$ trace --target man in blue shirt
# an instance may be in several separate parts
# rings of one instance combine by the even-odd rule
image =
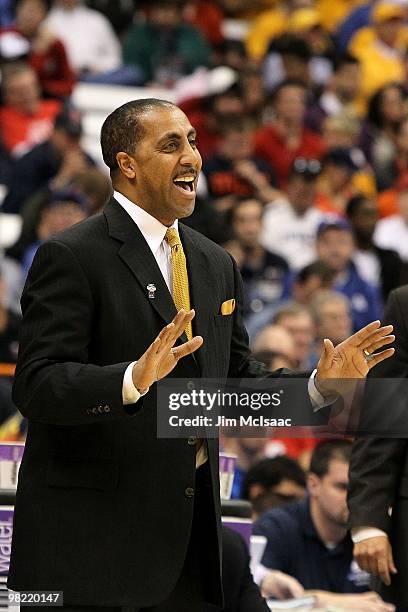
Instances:
[[[316,247],[318,258],[329,266],[335,274],[333,289],[345,295],[349,299],[354,332],[372,320],[381,319],[383,308],[381,296],[378,288],[370,284],[360,276],[352,259],[355,247],[351,226],[348,221],[334,216],[322,222],[318,227],[316,241]]]
[[[254,525],[254,534],[266,536],[267,543],[262,562],[263,566],[271,570],[279,570],[297,579],[305,589],[314,591],[318,605],[336,604],[346,609],[351,606],[359,610],[394,610],[393,606],[389,607],[375,594],[369,594],[369,575],[361,570],[353,559],[353,546],[351,538],[347,531],[348,510],[346,500],[348,484],[348,470],[352,444],[347,440],[328,440],[318,444],[313,453],[307,481],[308,497],[303,500],[270,510],[263,514]],[[262,585],[264,595],[268,573],[265,569]],[[356,594],[352,596],[344,594]]]

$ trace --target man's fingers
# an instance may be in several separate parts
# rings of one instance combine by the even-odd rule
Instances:
[[[378,574],[380,577],[383,583],[388,586],[391,584],[391,581],[389,569],[388,558],[385,554],[378,559]]]
[[[185,356],[194,352],[201,346],[203,342],[203,338],[200,336],[195,336],[195,337],[179,346],[172,348],[172,352],[175,358],[178,360]]]
[[[365,563],[364,563],[366,571],[375,576],[379,576],[378,565],[378,560],[376,555],[373,555],[369,550],[365,555]]]
[[[396,574],[398,573],[397,570],[393,557],[392,548],[390,544],[389,548],[388,559],[388,563],[390,571],[392,574]]]
[[[372,342],[365,347],[370,353],[372,353],[378,349],[388,344],[389,344],[393,343],[395,339],[395,335],[387,335],[389,336],[385,336],[378,340],[374,342]]]
[[[374,332],[380,328],[381,322],[378,320],[369,324],[351,336],[350,338],[355,346],[359,346],[363,342]]]
[[[335,351],[334,346],[330,339],[325,338],[323,342],[323,352],[322,357],[326,358],[327,360],[332,361],[333,357],[334,349]]]
[[[366,554],[362,554],[357,560],[359,565],[361,569],[371,574],[375,574],[376,576],[376,564],[374,565],[371,564],[371,558]]]
[[[151,347],[154,346],[156,349],[155,355],[157,356],[162,353],[169,350],[169,344],[172,333],[174,325],[173,321],[171,323],[165,326],[161,331],[152,344]]]
[[[187,312],[183,309],[181,309],[170,323],[163,328],[159,335],[162,341],[161,346],[161,352],[164,353],[169,350],[184,331],[188,323],[195,317],[195,311],[191,310]]]
[[[377,330],[373,333],[366,337],[364,341],[360,344],[361,348],[365,348],[387,336],[391,335],[393,328],[392,324],[382,327]]]
[[[301,597],[304,593],[304,589],[302,585],[295,579],[291,577],[292,578],[288,584],[288,589],[289,597]]]
[[[367,361],[367,364],[369,368],[370,369],[382,361],[390,357],[395,353],[395,349],[394,348],[390,348],[385,350],[375,354],[375,355],[371,356],[369,361]]]
[[[146,351],[144,355],[146,362],[148,362],[154,359],[155,358],[160,347],[162,342],[160,336],[157,336],[153,342],[151,344]]]
[[[203,341],[200,336],[195,338],[201,338],[200,342],[195,340],[193,344],[190,344],[194,338],[181,346],[173,348],[174,344],[184,331],[187,325],[195,317],[195,311],[191,310],[187,312],[182,308],[170,323],[163,328],[155,340],[150,346],[146,352],[145,356],[148,361],[160,359],[167,354],[171,348],[177,359],[178,359],[197,350]],[[182,351],[178,350],[182,347]]]
[[[162,329],[158,336],[161,339],[162,343],[168,340],[174,329],[174,322],[171,322]]]
[[[174,318],[172,322],[174,324],[174,328],[172,330],[172,334],[171,338],[172,340],[172,344],[180,337],[185,330],[189,322],[191,322],[195,315],[194,308],[189,311],[185,311],[184,309],[181,309]]]

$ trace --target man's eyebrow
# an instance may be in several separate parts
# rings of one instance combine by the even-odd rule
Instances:
[[[181,139],[181,135],[177,132],[169,132],[165,134],[160,138],[159,143],[163,142],[167,140],[174,139],[180,140]],[[191,128],[188,133],[188,137],[192,136],[196,136],[196,130],[193,128]]]

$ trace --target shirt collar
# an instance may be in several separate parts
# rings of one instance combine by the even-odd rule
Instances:
[[[154,256],[159,248],[165,236],[168,227],[164,225],[157,219],[151,215],[139,206],[134,203],[118,191],[114,191],[114,198],[125,210],[139,228]],[[177,218],[171,226],[178,231],[178,222]]]

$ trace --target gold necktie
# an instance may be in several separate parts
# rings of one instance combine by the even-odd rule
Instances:
[[[168,228],[166,232],[165,238],[171,249],[172,268],[173,280],[173,299],[178,311],[182,308],[189,312],[190,308],[190,304],[189,285],[187,271],[186,260],[178,232],[175,228]],[[196,469],[208,460],[207,446],[201,438],[197,438],[196,445]],[[189,323],[185,330],[188,340],[193,337],[191,323]]]
[[[173,280],[173,298],[178,312],[182,308],[188,312],[190,309],[190,304],[189,285],[187,271],[186,260],[178,232],[175,228],[169,228],[166,232],[165,238],[171,249],[172,270]],[[188,339],[189,341],[193,337],[191,321],[187,326],[185,330]]]

